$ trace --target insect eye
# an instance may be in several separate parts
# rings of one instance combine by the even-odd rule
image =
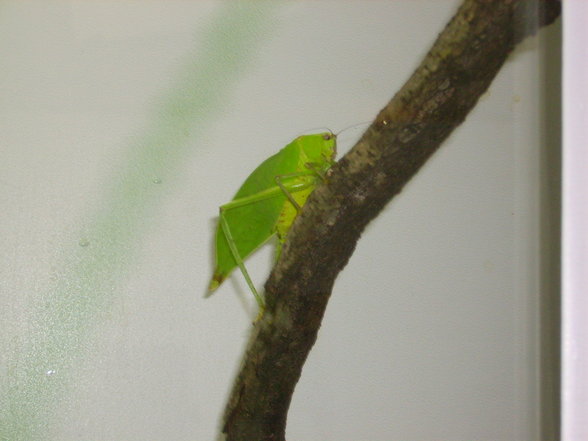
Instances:
[[[329,133],[325,133],[324,135],[323,133],[323,139],[325,140],[329,140],[331,139],[333,135]]]

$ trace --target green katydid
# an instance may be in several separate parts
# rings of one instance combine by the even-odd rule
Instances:
[[[334,160],[336,152],[336,135],[327,133],[300,136],[274,155],[262,162],[247,178],[235,195],[232,201],[219,207],[219,221],[215,240],[216,264],[213,276],[209,286],[209,293],[217,289],[233,270],[239,267],[262,312],[265,305],[264,299],[257,291],[243,262],[252,253],[274,235],[278,237],[277,252],[278,257],[287,234],[301,208],[320,180],[324,180]]]

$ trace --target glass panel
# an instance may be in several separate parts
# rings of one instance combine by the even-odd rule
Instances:
[[[329,130],[337,133],[340,158],[416,68],[459,5],[458,0],[308,2],[171,0],[86,2],[4,0],[0,5],[0,88],[0,202],[0,439],[13,441],[52,440],[214,440],[256,311],[255,301],[238,271],[209,299],[203,299],[213,268],[213,239],[219,205],[229,201],[253,168],[299,135]],[[350,262],[338,278],[317,340],[295,391],[288,416],[287,439],[352,441],[427,440],[528,441],[555,439],[558,428],[558,330],[560,21],[519,45],[467,119],[365,231]],[[270,245],[245,262],[253,281],[260,290],[274,260]]]

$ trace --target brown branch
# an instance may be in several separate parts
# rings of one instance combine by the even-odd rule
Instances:
[[[223,430],[229,441],[284,441],[287,412],[293,392],[308,354],[315,341],[335,278],[348,261],[364,228],[403,187],[450,134],[464,119],[491,82],[516,44],[559,16],[560,4],[555,0],[465,0],[414,74],[381,112],[354,148],[334,166],[328,183],[319,187],[312,195],[291,230],[281,256],[266,285],[267,309],[263,317],[253,328],[246,354],[226,409]]]

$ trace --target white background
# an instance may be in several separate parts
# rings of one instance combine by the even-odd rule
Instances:
[[[252,299],[238,273],[211,298],[202,299],[212,268],[211,242],[218,205],[229,200],[240,183],[257,164],[300,134],[324,127],[337,131],[370,121],[408,77],[453,13],[458,1],[285,2],[274,5],[262,2],[114,1],[110,2],[10,1],[0,3],[0,202],[0,439],[13,441],[54,440],[212,440],[217,436],[219,420],[255,314]],[[540,253],[553,238],[543,224],[545,195],[540,182],[547,169],[545,131],[557,123],[544,118],[543,45],[537,38],[528,40],[516,51],[471,115],[407,187],[368,228],[346,270],[339,276],[317,343],[306,364],[289,412],[287,436],[290,440],[519,441],[539,439],[541,389],[540,340],[541,294],[548,289]],[[261,286],[272,262],[269,248],[254,256],[250,265],[253,278]],[[213,38],[229,39],[242,27],[246,36],[219,52]],[[356,126],[342,133],[339,146],[344,151],[361,131]],[[185,113],[173,104],[184,99],[193,104]]]

